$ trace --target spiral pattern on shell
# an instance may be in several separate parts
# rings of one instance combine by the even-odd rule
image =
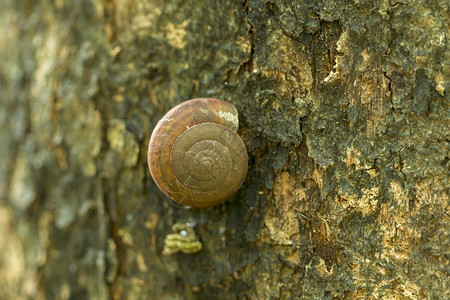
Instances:
[[[183,102],[170,110],[157,124],[150,139],[148,157],[149,168],[155,182],[162,191],[171,199],[180,204],[195,207],[203,207],[218,204],[230,198],[241,186],[247,174],[248,157],[244,143],[237,134],[238,124],[238,116],[236,108],[231,104],[218,99],[206,98],[198,98]]]

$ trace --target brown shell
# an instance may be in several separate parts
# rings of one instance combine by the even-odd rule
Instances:
[[[195,207],[205,207],[220,203],[230,198],[241,186],[247,174],[248,157],[244,143],[237,134],[238,124],[238,116],[236,108],[231,104],[218,99],[206,98],[198,98],[183,102],[170,110],[156,125],[149,142],[148,159],[150,171],[156,184],[171,199],[183,205]]]

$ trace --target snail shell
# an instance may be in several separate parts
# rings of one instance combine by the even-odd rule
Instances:
[[[245,145],[237,133],[238,125],[238,116],[237,109],[231,104],[218,99],[206,98],[198,98],[183,102],[170,110],[157,124],[150,138],[148,153],[148,162],[150,171],[155,182],[161,190],[171,199],[180,204],[195,207],[204,207],[213,205],[223,202],[231,197],[241,186],[247,174],[248,157]]]

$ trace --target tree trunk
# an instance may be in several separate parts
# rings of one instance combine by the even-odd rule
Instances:
[[[23,1],[0,0],[0,242],[0,299],[446,299],[450,298],[449,261],[450,256],[448,115],[449,63],[449,5],[445,0],[301,1],[221,1],[143,0]],[[240,132],[249,153],[249,172],[242,188],[230,201],[209,208],[183,209],[171,204],[153,182],[147,166],[147,144],[155,124],[174,105],[194,97],[213,97],[235,104],[240,114]],[[163,253],[172,225],[191,227],[203,249],[194,253]]]

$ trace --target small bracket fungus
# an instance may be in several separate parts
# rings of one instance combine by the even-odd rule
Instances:
[[[172,232],[165,237],[164,242],[164,248],[162,254],[165,255],[171,255],[181,252],[189,254],[198,252],[202,249],[202,245],[195,233],[193,229],[185,224],[181,223],[176,223],[171,228]]]

